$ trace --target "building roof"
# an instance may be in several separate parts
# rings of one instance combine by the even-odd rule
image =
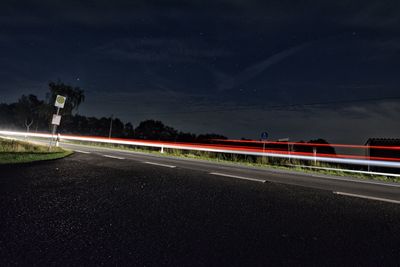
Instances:
[[[365,145],[369,145],[386,146],[400,146],[400,138],[370,138],[366,141]]]

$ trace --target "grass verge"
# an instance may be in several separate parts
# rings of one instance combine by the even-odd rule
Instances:
[[[0,138],[0,164],[8,164],[25,163],[37,161],[52,160],[62,158],[72,154],[72,151],[66,150],[59,148],[53,148],[50,152],[48,147],[44,146],[16,140]]]

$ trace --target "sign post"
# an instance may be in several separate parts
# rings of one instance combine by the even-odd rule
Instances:
[[[263,142],[263,153],[262,160],[262,164],[265,164],[265,149],[266,141],[268,138],[268,133],[266,132],[262,132],[261,135],[261,139]]]
[[[64,108],[66,100],[66,97],[59,95],[57,95],[56,100],[54,106],[57,107],[57,113],[55,114],[53,114],[52,121],[53,128],[52,131],[52,137],[50,141],[50,150],[51,148],[53,143],[54,137],[56,133],[57,126],[59,126],[61,121],[60,110],[60,109]],[[55,143],[58,144],[58,142]]]

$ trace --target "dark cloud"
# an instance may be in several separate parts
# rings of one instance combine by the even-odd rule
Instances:
[[[156,62],[165,61],[174,62],[178,61],[189,62],[214,59],[220,59],[231,55],[231,53],[223,49],[217,47],[213,47],[206,43],[193,40],[173,38],[143,38],[139,39],[118,39],[93,49],[98,53],[116,60],[129,61],[145,61]]]

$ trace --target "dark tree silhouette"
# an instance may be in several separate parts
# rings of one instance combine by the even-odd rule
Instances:
[[[192,141],[196,140],[196,135],[191,133],[179,132],[177,138],[176,142],[177,141],[184,142],[194,142]]]
[[[38,126],[40,118],[43,114],[41,112],[43,108],[44,102],[40,100],[34,95],[22,95],[18,101],[15,106],[14,114],[15,114],[16,123],[26,128],[27,132],[29,132],[31,127],[34,123]]]
[[[84,90],[78,87],[74,87],[67,85],[60,81],[55,82],[49,82],[49,92],[46,96],[49,105],[53,106],[57,95],[67,96],[67,100],[63,112],[64,115],[71,115],[73,111],[77,111],[80,105],[84,102],[85,98]]]
[[[16,103],[10,104],[6,104],[2,103],[4,104],[0,104],[0,127],[4,129],[5,127],[10,129],[15,128],[20,128],[23,126],[16,127],[15,122],[15,109]]]
[[[334,147],[330,146],[315,146],[317,154],[330,154],[335,155],[336,153]],[[295,145],[294,148],[295,151],[301,152],[305,152],[312,153],[314,148],[313,146],[307,146],[299,145]],[[330,145],[328,144],[330,143],[323,139],[314,139],[316,140],[311,140],[306,143],[310,144],[323,144]]]
[[[147,120],[142,122],[141,122],[137,128],[135,130],[135,135],[136,137],[141,139],[160,140],[176,140],[176,138],[178,134],[176,130],[171,127],[167,126],[164,125],[161,121],[151,120]]]
[[[46,101],[40,100],[34,95],[22,96],[16,103],[6,104],[0,104],[0,127],[4,129],[31,130],[33,126],[36,131],[49,131],[51,117],[55,110],[54,103],[57,95],[62,95],[68,97],[65,106],[61,113],[63,116],[62,122],[58,129],[59,133],[98,136],[108,136],[110,127],[110,118],[102,117],[103,118],[88,117],[74,113],[85,99],[84,91],[78,87],[73,87],[59,81],[49,83],[49,92],[46,96]],[[197,142],[208,143],[212,139],[228,139],[224,136],[216,134],[204,134],[197,136],[196,134],[184,132],[179,132],[172,127],[164,125],[162,121],[152,120],[142,121],[136,128],[130,123],[124,123],[118,118],[113,119],[112,137],[127,138],[135,138],[153,140],[162,140],[178,142]]]
[[[224,140],[228,139],[227,137],[222,135],[212,133],[210,134],[202,134],[197,137],[197,140],[201,142],[213,140],[211,139],[220,139]]]
[[[126,123],[124,127],[124,137],[130,138],[134,138],[135,133],[133,125],[129,122],[130,123]]]

